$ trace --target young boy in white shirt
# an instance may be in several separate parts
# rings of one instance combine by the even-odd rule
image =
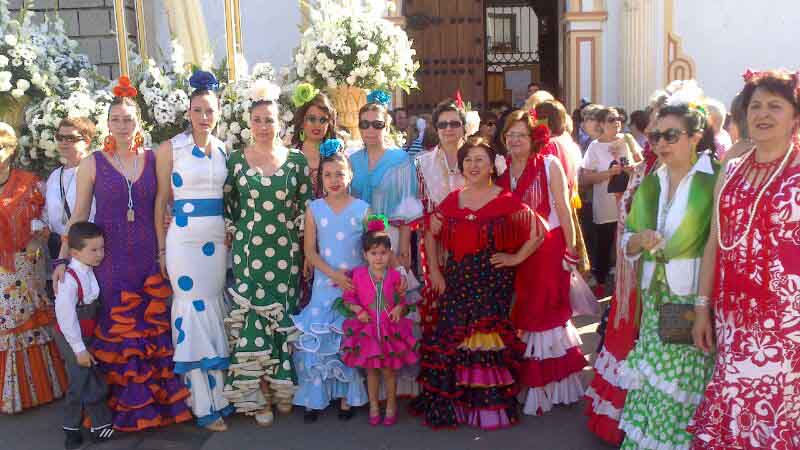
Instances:
[[[106,404],[108,389],[103,377],[94,367],[96,361],[87,348],[93,337],[96,313],[99,308],[99,286],[92,269],[100,264],[104,255],[104,240],[101,229],[92,222],[77,222],[70,227],[68,238],[71,259],[64,278],[59,284],[55,304],[56,315],[59,332],[56,336],[56,342],[64,360],[69,378],[69,387],[66,398],[63,428],[66,434],[65,449],[79,448],[83,442],[81,430],[82,415],[85,410],[92,423],[91,432],[97,442],[110,439],[113,433],[110,410]]]

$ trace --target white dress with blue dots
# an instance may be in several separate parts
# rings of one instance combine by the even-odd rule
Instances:
[[[172,308],[175,373],[182,374],[191,394],[189,402],[200,426],[205,426],[235,411],[223,394],[225,372],[229,366],[229,350],[223,322],[225,315],[223,295],[226,270],[225,224],[223,218],[223,188],[227,174],[224,144],[213,136],[211,143],[212,151],[209,157],[195,144],[191,133],[184,133],[172,138],[173,171],[171,177],[174,200],[173,219],[166,236],[166,265],[174,293]]]
[[[332,398],[345,398],[350,406],[360,406],[369,402],[363,378],[358,369],[345,366],[340,359],[340,345],[343,335],[343,316],[334,307],[334,302],[344,294],[328,276],[316,268],[310,302],[300,314],[292,316],[293,323],[302,334],[295,343],[294,363],[298,379],[298,388],[294,397],[294,404],[316,410],[321,410],[327,407]],[[351,270],[363,263],[361,244],[364,221],[370,206],[365,202],[356,198],[337,215],[324,199],[317,199],[310,204],[315,224],[319,254],[326,263],[336,270]]]

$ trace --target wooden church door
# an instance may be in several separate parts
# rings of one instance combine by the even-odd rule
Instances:
[[[438,102],[446,98],[454,98],[459,89],[464,101],[472,103],[472,109],[479,110],[484,108],[486,67],[485,56],[485,0],[405,0],[404,5],[407,32],[413,43],[421,67],[418,73],[419,90],[412,91],[406,98],[406,105],[410,114],[430,113]]]

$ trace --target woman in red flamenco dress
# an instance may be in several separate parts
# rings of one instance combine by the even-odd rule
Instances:
[[[516,298],[511,314],[514,327],[521,332],[522,340],[526,346],[518,380],[522,390],[519,397],[525,414],[540,415],[550,410],[556,404],[570,404],[578,401],[584,393],[580,373],[586,365],[586,360],[580,349],[581,341],[577,331],[571,323],[572,309],[570,305],[570,277],[578,262],[575,247],[575,225],[572,218],[568,184],[561,163],[544,148],[551,145],[548,126],[535,123],[535,114],[519,110],[508,115],[502,136],[511,155],[508,161],[509,169],[498,180],[498,185],[509,190],[545,221],[547,230],[541,246],[518,267],[516,278]]]
[[[494,165],[494,151],[481,139],[472,138],[458,151],[459,166],[466,179],[466,187],[453,192],[444,199],[437,210],[443,220],[437,237],[449,254],[442,274],[434,264],[430,273],[432,288],[439,293],[439,316],[432,331],[423,337],[421,348],[421,370],[418,380],[423,391],[411,404],[411,413],[423,416],[425,424],[434,428],[454,428],[463,424],[488,430],[510,427],[519,421],[516,397],[516,370],[523,347],[508,316],[514,291],[514,267],[527,258],[540,242],[542,224],[528,208],[511,194],[492,183],[496,169]]]
[[[692,448],[719,450],[767,448],[788,450],[800,448],[800,138],[797,131],[800,120],[800,75],[781,71],[754,73],[745,73],[746,85],[741,95],[754,148],[740,157],[731,159],[717,186],[718,195],[711,232],[703,259],[693,335],[696,345],[704,351],[716,351],[716,365],[712,379],[688,429],[695,437]]]

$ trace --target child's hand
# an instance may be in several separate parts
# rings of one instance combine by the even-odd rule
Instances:
[[[357,317],[358,320],[363,323],[368,323],[369,321],[369,315],[367,311],[363,309],[362,310],[358,312]]]
[[[402,298],[406,295],[408,287],[408,281],[407,276],[404,275],[400,277],[400,281],[397,286],[397,292]]]
[[[390,320],[394,322],[399,322],[399,321],[406,313],[406,306],[401,304],[394,307],[390,313]]]
[[[338,270],[331,276],[331,280],[340,288],[345,291],[353,290],[352,282],[350,278],[345,270]]]
[[[92,367],[96,362],[95,358],[87,351],[85,350],[76,354],[76,359],[79,366],[84,367]]]

